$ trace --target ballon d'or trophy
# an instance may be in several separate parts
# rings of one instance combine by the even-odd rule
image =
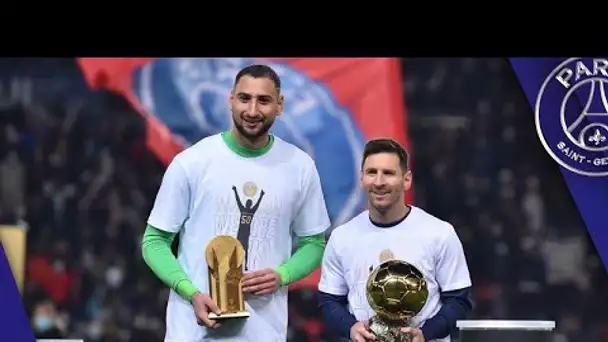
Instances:
[[[215,303],[222,311],[221,316],[211,312],[208,317],[215,320],[230,319],[240,319],[249,317],[250,315],[245,309],[245,304],[241,281],[243,276],[243,267],[245,252],[243,246],[236,238],[226,235],[220,235],[212,239],[209,243],[206,249],[206,260],[208,264],[208,268],[210,296]]]
[[[370,305],[376,314],[369,321],[371,332],[376,335],[376,342],[411,342],[412,338],[407,334],[402,333],[399,329],[410,326],[412,318],[422,310],[428,298],[428,290],[426,282],[422,273],[412,265],[404,261],[398,260],[387,260],[374,269],[369,276],[366,284],[367,298]]]

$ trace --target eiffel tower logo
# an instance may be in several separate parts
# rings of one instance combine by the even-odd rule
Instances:
[[[590,85],[589,94],[583,109],[576,119],[566,127],[567,133],[570,137],[578,146],[587,150],[600,150],[608,148],[606,142],[608,131],[608,100],[606,94],[605,86],[606,80],[593,79],[589,81]]]

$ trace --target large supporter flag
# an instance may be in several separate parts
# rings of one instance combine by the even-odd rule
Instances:
[[[148,145],[164,163],[169,163],[176,153],[204,137],[229,129],[232,123],[228,103],[228,96],[238,70],[255,62],[269,64],[280,76],[286,101],[284,113],[277,120],[272,130],[274,134],[300,147],[316,160],[330,216],[334,225],[343,223],[364,209],[365,199],[358,182],[362,149],[367,139],[379,137],[392,137],[408,147],[407,126],[399,60],[392,58],[289,58],[282,59],[217,58],[82,58],[77,59],[89,85],[98,89],[108,89],[124,95],[148,122]],[[299,284],[316,283],[318,273]],[[408,201],[413,199],[410,191]]]

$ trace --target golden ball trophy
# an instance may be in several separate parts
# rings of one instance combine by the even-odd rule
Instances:
[[[245,258],[245,252],[243,246],[235,237],[227,235],[220,235],[212,239],[209,243],[206,249],[206,259],[208,266],[210,296],[215,303],[222,311],[221,315],[210,313],[209,318],[216,320],[233,319],[243,319],[251,316],[245,309],[245,304],[241,281],[243,276],[243,266]]]
[[[410,326],[412,318],[422,310],[428,298],[428,290],[426,282],[421,272],[411,264],[400,260],[389,260],[382,263],[371,272],[366,284],[367,300],[376,315],[370,319],[370,331],[376,335],[376,342],[411,342],[412,338],[399,329]]]

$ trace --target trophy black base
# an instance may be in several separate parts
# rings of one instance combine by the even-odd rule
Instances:
[[[375,316],[370,319],[369,324],[369,329],[376,337],[375,342],[411,342],[412,340],[410,336],[400,331],[400,329],[404,327],[403,323],[397,324],[392,323],[381,319],[377,316]]]
[[[553,342],[553,337],[551,332],[547,332],[535,331],[531,332],[519,331],[504,331],[490,330],[488,331],[472,330],[470,331],[464,331],[460,332],[460,341],[467,342],[485,342],[489,341],[496,342],[510,342],[514,341],[523,342]]]
[[[214,314],[216,313],[210,313],[208,317],[211,319],[216,320],[229,320],[244,319],[250,317],[250,313],[243,311],[245,312],[226,313],[219,315]]]

